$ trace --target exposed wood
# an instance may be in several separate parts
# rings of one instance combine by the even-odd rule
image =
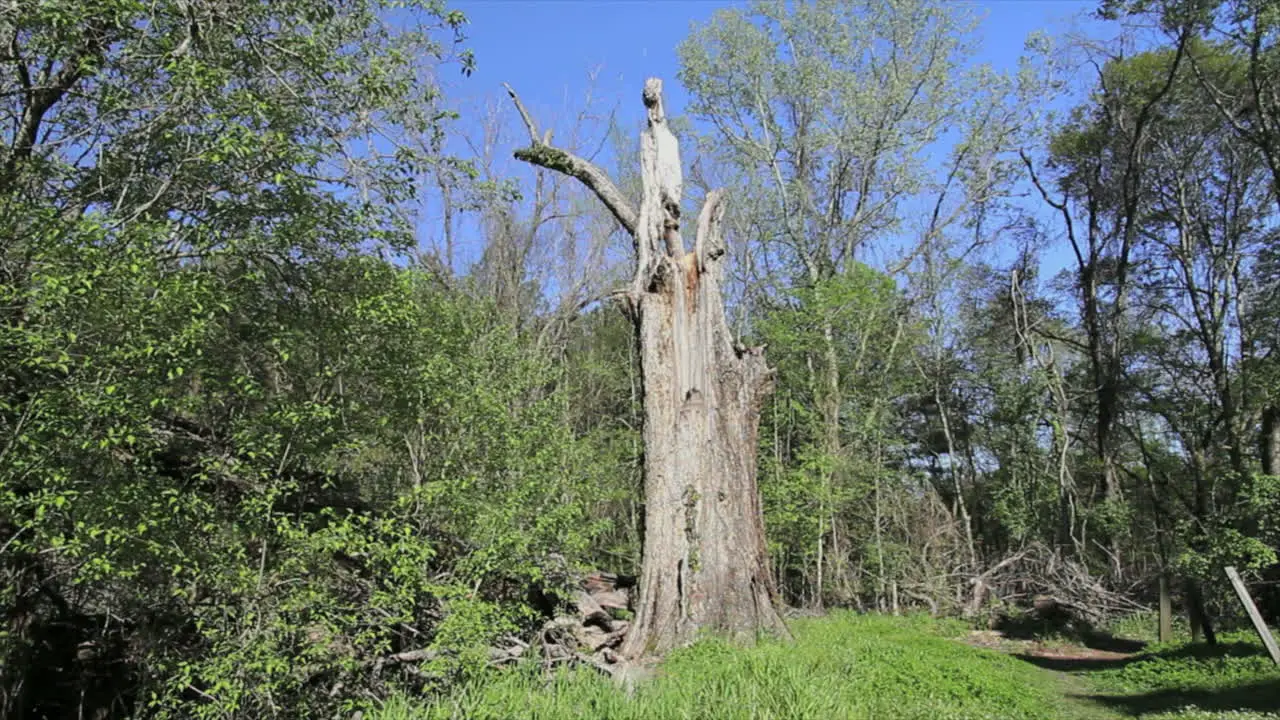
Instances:
[[[577,610],[577,616],[563,615],[555,617],[545,622],[538,633],[537,644],[543,660],[548,664],[563,662],[575,662],[589,665],[608,674],[616,672],[616,665],[621,659],[615,651],[623,642],[631,626],[629,622],[615,618],[596,601],[597,597],[617,592],[607,589],[596,593],[581,589],[575,594],[573,602]],[[581,583],[586,588],[612,587],[612,583],[593,583],[588,580]]]
[[[611,629],[611,616],[588,592],[578,592],[575,600],[582,622],[584,626],[597,626],[607,630]]]
[[[621,610],[630,608],[630,600],[628,594],[625,590],[614,590],[593,594],[592,598],[600,607],[606,610]]]
[[[519,103],[533,144],[515,154],[518,159],[576,177],[595,193],[633,235],[637,259],[630,294],[630,316],[636,325],[643,377],[645,490],[645,535],[636,618],[620,653],[633,659],[656,655],[690,642],[703,631],[752,640],[762,633],[789,636],[780,614],[764,538],[763,516],[756,478],[756,438],[762,401],[773,388],[773,375],[760,350],[746,351],[735,340],[726,321],[721,290],[725,197],[722,191],[709,192],[700,213],[692,252],[686,251],[681,235],[682,172],[677,140],[667,125],[660,80],[650,78],[642,93],[648,124],[641,137],[642,200],[636,212],[599,169],[566,152],[537,141],[537,128]]]
[[[1280,649],[1265,622],[1261,616],[1243,581],[1234,566],[1226,566],[1225,571],[1234,589],[1236,594],[1247,613],[1259,638],[1267,650],[1275,665],[1280,666]]]
[[[1280,407],[1270,406],[1263,410],[1259,443],[1263,474],[1273,476],[1280,474]]]
[[[390,654],[364,663],[365,667],[371,667],[376,673],[389,666],[412,665],[435,660],[439,658],[453,655],[454,651],[450,649],[422,648]],[[512,662],[520,658],[526,650],[526,645],[509,637],[510,647],[491,647],[488,652],[490,664],[502,664]]]
[[[1030,552],[1025,549],[1006,558],[969,581],[972,588],[971,598],[964,611],[964,617],[976,617],[985,603],[990,589],[989,583],[992,577],[998,574],[1007,567],[1018,563]]]
[[[586,576],[581,582],[582,588],[594,595],[605,592],[634,587],[637,581],[636,576],[620,575],[601,571],[597,571]]]

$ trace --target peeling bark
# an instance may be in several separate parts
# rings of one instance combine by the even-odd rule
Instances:
[[[721,288],[725,250],[723,235],[724,192],[710,192],[699,215],[693,251],[686,251],[680,232],[681,168],[677,141],[666,124],[659,79],[648,79],[643,92],[649,121],[641,139],[643,199],[635,214],[608,178],[580,158],[540,142],[531,120],[520,105],[534,145],[517,152],[516,158],[579,178],[612,210],[625,227],[631,217],[637,255],[636,271],[627,297],[640,351],[643,380],[645,471],[645,533],[637,615],[621,652],[627,658],[660,655],[693,640],[703,631],[752,641],[760,634],[789,635],[777,609],[777,594],[769,567],[756,473],[757,433],[762,402],[773,389],[773,373],[763,357],[763,348],[746,349],[736,344],[726,321]]]

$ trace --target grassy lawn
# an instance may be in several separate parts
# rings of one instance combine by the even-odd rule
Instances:
[[[538,668],[506,670],[433,702],[401,700],[388,704],[373,720],[524,718],[608,718],[612,720],[888,718],[943,720],[979,719],[1006,720],[1062,718],[1068,720],[1120,718],[1280,720],[1280,674],[1246,634],[1228,635],[1222,648],[1212,651],[1183,643],[1155,647],[1130,657],[1100,660],[1021,657],[960,642],[969,632],[963,624],[919,617],[901,618],[837,613],[828,617],[793,621],[795,644],[764,643],[746,650],[708,641],[669,656],[654,679],[641,685],[631,698],[592,670],[565,670],[548,681]]]
[[[1091,669],[1083,673],[1094,692],[1093,699],[1127,717],[1202,720],[1213,718],[1248,720],[1280,720],[1280,672],[1265,654],[1252,632],[1236,632],[1223,635],[1218,647],[1213,648],[1184,641],[1151,647],[1126,661],[1107,667]]]

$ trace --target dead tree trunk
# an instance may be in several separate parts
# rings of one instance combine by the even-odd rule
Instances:
[[[633,236],[637,262],[631,287],[612,295],[622,298],[635,325],[643,376],[645,475],[645,533],[637,615],[621,652],[628,658],[657,655],[691,641],[701,631],[751,640],[762,633],[786,635],[768,562],[756,472],[757,431],[762,401],[772,389],[772,375],[760,348],[746,349],[735,343],[725,318],[721,287],[725,249],[722,225],[725,206],[723,191],[709,193],[699,216],[693,250],[687,252],[680,234],[681,167],[677,142],[666,123],[659,79],[648,79],[642,93],[649,120],[641,142],[643,196],[637,213],[599,167],[541,141],[530,116],[511,93],[530,132],[531,146],[516,152],[516,158],[578,178],[599,197]]]

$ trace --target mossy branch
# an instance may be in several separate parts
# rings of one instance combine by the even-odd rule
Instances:
[[[514,91],[508,85],[507,89],[530,133],[531,144],[514,152],[516,159],[566,175],[577,179],[594,192],[632,237],[636,236],[637,211],[603,170],[589,161],[540,140],[530,115]]]

